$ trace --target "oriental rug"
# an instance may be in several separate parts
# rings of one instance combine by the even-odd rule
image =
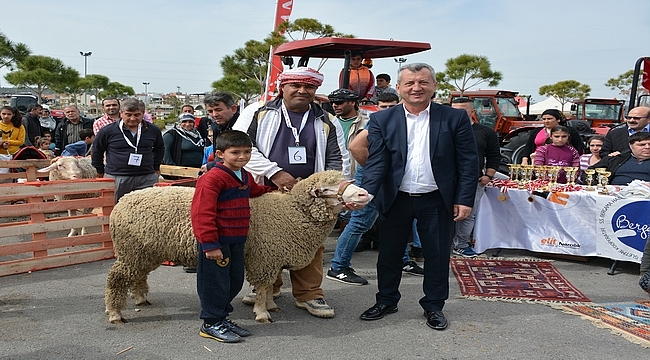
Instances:
[[[551,303],[587,302],[591,301],[569,282],[550,262],[544,261],[503,260],[499,259],[467,259],[451,258],[451,266],[459,285],[463,297],[474,299],[510,301],[514,302],[537,301]]]
[[[596,326],[600,328],[608,328],[612,333],[620,335],[630,341],[641,345],[645,347],[650,347],[650,300],[641,300],[634,302],[628,302],[597,304],[571,305],[567,305],[563,307],[564,311],[581,317],[590,320]]]

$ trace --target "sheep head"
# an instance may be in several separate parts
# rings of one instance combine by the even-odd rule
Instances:
[[[38,170],[38,172],[50,172],[50,180],[73,180],[87,178],[93,178],[97,176],[96,170],[90,165],[90,159],[64,156],[54,159],[48,167]]]
[[[306,179],[302,180],[295,184],[291,192],[302,208],[308,210],[311,216],[318,221],[327,221],[336,219],[337,215],[343,210],[344,203],[351,202],[364,206],[369,202],[369,197],[367,191],[353,184],[349,181],[345,180],[341,172],[330,170],[314,174]]]

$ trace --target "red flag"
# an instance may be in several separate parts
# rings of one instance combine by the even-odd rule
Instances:
[[[267,73],[269,74],[266,81],[266,90],[262,97],[263,101],[268,101],[276,91],[277,86],[276,82],[280,73],[283,71],[283,64],[279,56],[273,56],[270,65],[269,63],[270,68]],[[289,21],[292,10],[293,0],[278,0],[274,28],[277,31],[280,24],[285,21]]]
[[[644,58],[644,69],[642,79],[642,86],[646,89],[650,91],[650,59],[646,58],[645,60]]]

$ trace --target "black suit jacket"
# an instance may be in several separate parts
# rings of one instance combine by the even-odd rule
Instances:
[[[611,130],[606,134],[604,142],[600,152],[601,159],[607,157],[610,153],[618,151],[622,153],[630,150],[629,141],[629,134],[628,125],[617,127]]]
[[[433,174],[447,210],[453,215],[453,204],[473,206],[478,179],[477,169],[478,161],[476,142],[469,118],[464,110],[459,110],[433,103],[430,107],[429,129],[430,133],[430,157]],[[381,213],[387,212],[395,200],[404,175],[407,157],[407,130],[404,106],[397,106],[370,115],[368,140],[370,145],[370,153],[365,167],[361,186],[375,196],[374,202]]]

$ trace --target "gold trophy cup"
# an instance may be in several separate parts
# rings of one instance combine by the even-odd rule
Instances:
[[[587,191],[594,191],[596,190],[592,185],[593,182],[595,178],[594,179],[594,174],[597,172],[593,169],[586,169],[585,172],[587,176],[586,177],[586,181],[588,186],[584,189]]]

